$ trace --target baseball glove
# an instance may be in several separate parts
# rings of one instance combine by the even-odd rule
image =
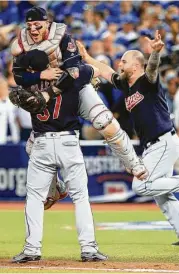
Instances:
[[[39,91],[31,91],[23,88],[19,86],[12,88],[10,93],[9,96],[10,101],[15,105],[22,108],[27,111],[33,114],[41,113],[45,110],[46,106],[46,102],[41,92]]]
[[[68,188],[67,186],[62,180],[58,179],[55,177],[50,187],[49,192],[46,199],[44,203],[44,210],[47,210],[53,206],[56,202],[61,200],[67,197],[68,195]]]

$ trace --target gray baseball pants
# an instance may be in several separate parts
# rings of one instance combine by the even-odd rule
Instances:
[[[179,157],[179,139],[176,134],[172,136],[171,131],[158,138],[160,141],[152,145],[147,149],[143,152],[142,158],[145,165],[149,172],[149,177],[144,181],[140,181],[134,178],[133,185],[133,189],[137,194],[147,196],[152,196],[169,222],[176,232],[176,233],[179,238],[179,202],[176,198],[173,193],[179,192],[179,175],[172,176],[173,172],[173,168],[174,164]]]
[[[65,132],[61,133],[60,132],[54,133],[48,132],[45,137],[36,137],[30,157],[27,176],[27,196],[25,209],[26,229],[26,243],[23,251],[27,254],[34,254],[41,255],[41,244],[43,233],[43,228],[44,202],[47,196],[51,182],[59,167],[60,168],[61,174],[65,183],[67,183],[69,188],[69,194],[75,206],[76,225],[77,229],[78,237],[82,252],[97,252],[97,245],[95,241],[93,218],[89,202],[87,183],[87,176],[82,153],[79,144],[79,139],[78,135],[65,135]]]

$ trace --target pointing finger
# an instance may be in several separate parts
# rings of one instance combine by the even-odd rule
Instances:
[[[158,39],[158,37],[159,33],[158,30],[156,30],[155,35],[155,39],[159,40]]]

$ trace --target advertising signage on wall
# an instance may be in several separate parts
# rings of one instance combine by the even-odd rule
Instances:
[[[84,157],[88,178],[88,187],[90,199],[93,202],[121,202],[132,201],[136,199],[140,199],[132,190],[132,176],[126,172],[124,167],[121,162],[120,159],[111,154],[110,148],[101,141],[81,141],[81,146]],[[24,142],[19,144],[13,145],[0,146],[0,200],[24,200],[26,195],[26,180],[28,160],[29,159],[25,151],[25,146]],[[136,144],[136,150],[140,155],[140,146]],[[69,201],[70,197],[64,200]]]

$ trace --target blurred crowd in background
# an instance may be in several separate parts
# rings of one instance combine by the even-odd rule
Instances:
[[[0,144],[5,144],[10,141],[16,143],[21,140],[26,141],[31,131],[31,122],[29,113],[12,105],[8,98],[9,91],[10,87],[15,86],[12,71],[12,59],[9,46],[24,25],[25,14],[28,9],[34,6],[40,6],[48,11],[49,20],[61,23],[65,23],[68,27],[68,31],[72,34],[74,38],[83,41],[91,56],[109,65],[118,71],[118,65],[121,57],[126,50],[135,49],[142,51],[146,58],[146,64],[151,51],[151,49],[145,39],[145,35],[152,39],[156,29],[158,29],[166,46],[162,51],[160,69],[161,82],[166,91],[166,95],[170,112],[176,128],[179,135],[179,1],[71,1],[0,1]],[[125,109],[124,98],[121,91],[114,89],[111,84],[102,79],[99,89],[99,94],[104,102],[114,114],[123,128],[127,131],[131,139],[137,139],[130,116]],[[89,122],[83,121],[81,136],[82,139],[91,140],[102,138],[93,128]]]

